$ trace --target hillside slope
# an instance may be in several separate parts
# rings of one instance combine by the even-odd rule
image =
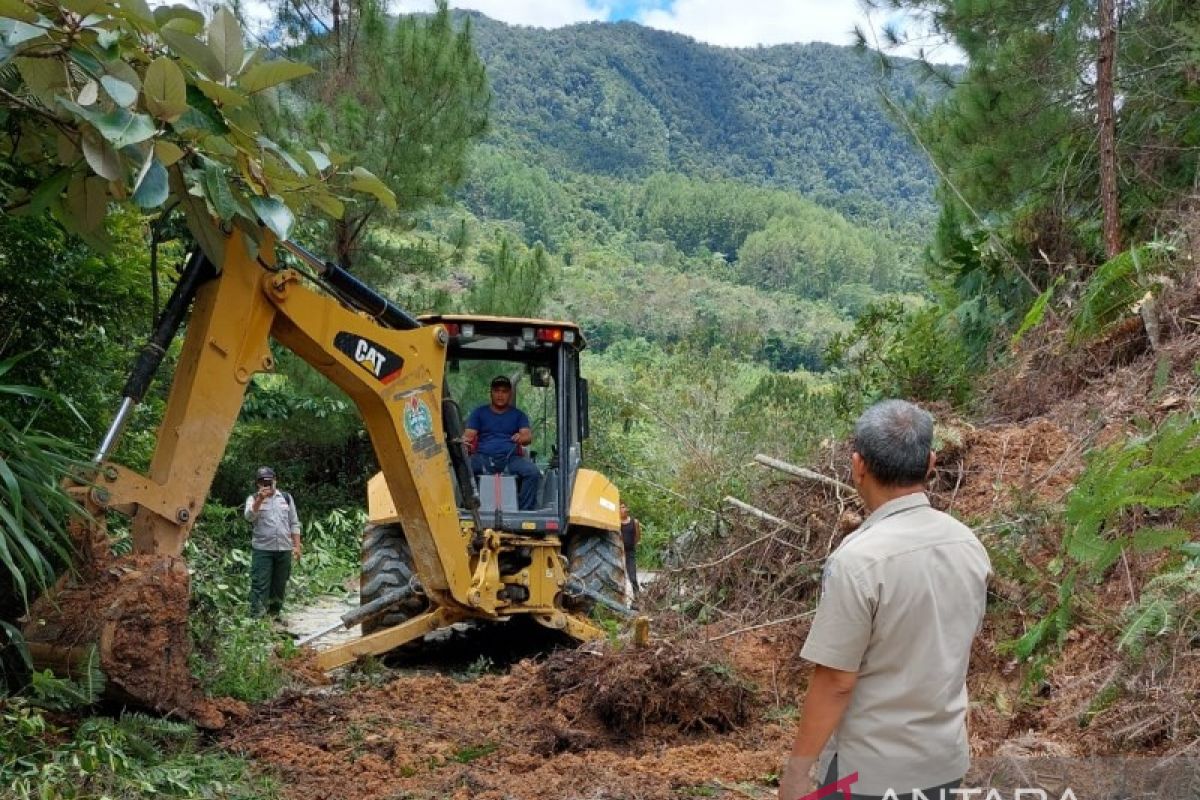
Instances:
[[[472,13],[476,45],[487,66],[494,90],[493,137],[551,167],[633,178],[661,171],[736,179],[798,191],[826,205],[848,209],[893,206],[905,211],[932,210],[934,175],[927,161],[887,116],[877,92],[882,85],[891,96],[911,99],[924,90],[905,69],[883,77],[872,57],[847,46],[817,44],[735,49],[706,45],[683,36],[627,23],[588,23],[551,30],[509,26]]]

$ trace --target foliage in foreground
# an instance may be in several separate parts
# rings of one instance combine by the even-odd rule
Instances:
[[[43,710],[24,698],[9,698],[0,702],[0,786],[6,787],[4,797],[14,800],[88,800],[104,798],[143,798],[166,797],[200,800],[266,800],[277,795],[271,780],[252,776],[244,760],[203,751],[192,725],[128,713],[118,718],[94,717],[83,720],[73,729],[57,722]]]
[[[339,194],[362,193],[394,208],[394,193],[361,166],[351,170],[335,152],[283,146],[265,136],[259,120],[260,104],[277,86],[313,71],[311,66],[269,57],[264,49],[246,49],[242,28],[231,10],[219,5],[211,19],[183,5],[161,6],[152,11],[144,1],[65,3],[28,0],[0,4],[0,68],[4,69],[4,90],[0,97],[0,117],[7,134],[0,137],[0,154],[16,171],[0,177],[14,201],[5,206],[40,213],[48,208],[62,225],[101,250],[107,243],[103,224],[113,201],[128,201],[147,212],[181,206],[199,240],[210,253],[219,252],[222,233],[214,223],[236,224],[257,240],[260,222],[281,238],[287,238],[297,211],[312,208],[339,218],[347,205]]]
[[[0,492],[0,585],[11,585],[22,603],[28,603],[30,591],[43,589],[54,580],[56,568],[69,560],[65,521],[78,507],[59,489],[58,482],[76,462],[74,448],[62,440],[18,422],[18,411],[25,405],[24,417],[32,418],[31,408],[41,404],[53,405],[61,403],[61,398],[46,390],[3,382],[5,376],[18,360],[14,358],[0,362],[0,481],[5,489]]]

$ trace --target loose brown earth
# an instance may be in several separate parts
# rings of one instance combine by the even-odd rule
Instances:
[[[221,703],[203,697],[190,673],[189,656],[192,647],[187,627],[190,576],[182,559],[144,555],[113,557],[106,553],[87,564],[83,574],[66,574],[30,608],[23,631],[36,659],[60,672],[76,672],[94,651],[95,667],[105,675],[107,695],[165,714],[187,718],[208,729],[218,729],[224,724]]]
[[[763,719],[771,705],[728,677],[722,651],[662,646],[645,650],[600,651],[585,649],[557,653],[544,662],[522,661],[503,675],[486,675],[464,682],[439,674],[402,674],[379,686],[360,686],[347,692],[296,694],[260,708],[231,727],[225,746],[273,769],[284,779],[287,798],[471,798],[671,798],[743,783],[750,796],[766,796],[765,780],[776,768],[788,727]],[[792,657],[761,639],[746,639],[759,672]],[[608,689],[624,688],[620,695],[636,700],[637,713],[613,715],[613,698],[601,696]],[[647,674],[668,665],[666,682]]]

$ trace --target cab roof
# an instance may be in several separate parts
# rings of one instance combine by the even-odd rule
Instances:
[[[565,331],[573,331],[576,335],[577,346],[581,349],[585,346],[585,341],[581,328],[575,323],[566,321],[541,319],[462,314],[427,314],[418,316],[419,321],[426,325],[445,324],[484,324],[490,327],[511,327],[515,333],[519,333],[520,329],[529,327],[540,328],[559,328]]]

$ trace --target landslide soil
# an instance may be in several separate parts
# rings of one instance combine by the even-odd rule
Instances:
[[[770,680],[796,659],[791,640],[782,649],[770,634],[733,639],[719,651],[663,643],[643,650],[575,650],[515,663],[507,672],[464,679],[426,671],[406,671],[345,690],[317,690],[294,694],[253,710],[249,716],[231,726],[224,746],[250,757],[282,778],[284,796],[295,800],[415,798],[648,798],[703,796],[769,796],[767,782],[781,760],[790,727],[775,701]],[[643,720],[620,715],[604,718],[598,698],[611,685],[640,708],[666,710]],[[659,683],[651,673],[666,663],[684,666]],[[719,697],[691,691],[697,685],[718,691]],[[712,715],[690,713],[705,705]]]

